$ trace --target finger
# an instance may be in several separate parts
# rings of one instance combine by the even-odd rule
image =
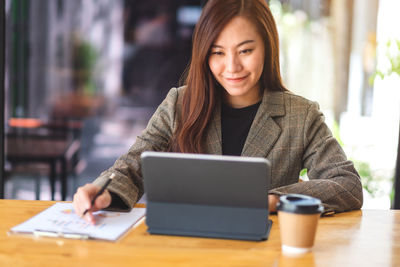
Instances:
[[[94,225],[95,225],[95,217],[93,214],[94,211],[100,210],[107,207],[111,204],[111,196],[108,190],[105,190],[102,194],[97,197],[94,204],[90,209],[84,216],[85,220],[89,222]]]
[[[92,213],[92,211],[88,211],[83,217],[83,219],[84,219],[88,222],[93,225],[95,224],[95,219]]]
[[[88,196],[88,192],[84,189],[78,191],[78,208],[79,208],[77,212],[78,212],[79,216],[84,216],[84,212],[87,210],[89,210],[91,206],[90,197]]]
[[[74,195],[72,205],[73,203],[73,207],[75,214],[79,215],[81,213],[80,210],[81,210],[79,202],[79,197],[78,193],[75,193]]]
[[[85,214],[83,214],[86,210],[90,210],[92,205],[91,206],[91,201],[92,197],[97,193],[98,189],[99,191],[98,187],[91,184],[86,184],[85,186],[81,187],[79,187],[75,195],[74,196],[74,207],[76,214],[77,214],[81,217]]]
[[[84,187],[83,187],[81,191],[80,198],[82,204],[82,208],[85,212],[85,210],[89,210],[92,208],[92,204],[91,203],[92,199],[97,192],[99,190],[95,190],[98,189],[92,185],[89,184]]]
[[[83,213],[85,209],[85,205],[83,200],[82,202],[82,192],[78,191],[74,196],[73,204],[74,210],[74,211],[78,216],[82,217]]]
[[[96,199],[95,204],[93,208],[96,210],[98,210],[106,208],[111,204],[111,196],[108,190],[106,190]]]

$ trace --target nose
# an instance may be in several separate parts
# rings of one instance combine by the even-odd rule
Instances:
[[[227,72],[232,73],[240,72],[242,68],[242,65],[238,55],[234,54],[231,54],[226,57],[226,64],[225,62],[226,70]]]

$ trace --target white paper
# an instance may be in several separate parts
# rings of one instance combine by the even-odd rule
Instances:
[[[73,206],[71,203],[57,203],[26,221],[12,228],[10,232],[19,233],[33,233],[36,231],[47,232],[45,231],[52,232],[70,234],[86,235],[90,238],[107,240],[111,241],[115,241],[141,219],[145,214],[145,208],[135,208],[128,212],[122,212],[100,211],[93,213],[96,221],[95,226],[87,222],[74,213]]]

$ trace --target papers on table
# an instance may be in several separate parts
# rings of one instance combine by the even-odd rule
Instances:
[[[145,214],[145,208],[135,208],[128,212],[122,212],[100,211],[93,213],[97,223],[93,225],[87,222],[74,213],[73,207],[71,203],[57,203],[26,221],[12,228],[10,233],[31,233],[40,236],[47,236],[71,238],[86,239],[98,239],[110,241],[115,241],[140,220]]]

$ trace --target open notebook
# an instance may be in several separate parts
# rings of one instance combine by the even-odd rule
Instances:
[[[94,213],[96,221],[95,225],[90,224],[75,214],[71,203],[57,203],[24,222],[10,229],[10,233],[29,234],[33,234],[37,236],[58,237],[81,239],[96,239],[110,241],[115,241],[141,220],[145,214],[145,208],[135,208],[128,212],[122,212],[100,211]]]

